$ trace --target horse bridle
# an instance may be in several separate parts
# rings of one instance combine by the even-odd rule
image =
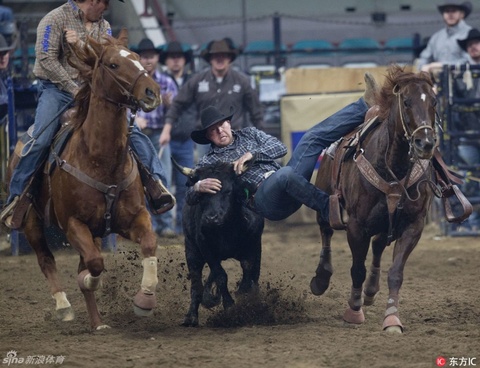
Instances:
[[[139,71],[129,89],[128,89],[123,85],[129,83],[123,80],[124,84],[122,84],[120,80],[115,73],[112,72],[102,61],[104,50],[102,52],[97,58],[95,63],[94,72],[100,67],[106,72],[119,87],[122,94],[126,96],[131,103],[120,103],[114,100],[106,95],[100,97],[120,108],[128,108],[136,112],[138,110],[139,106],[134,97],[132,93],[137,83],[141,76],[145,75],[146,71],[139,70]]]
[[[419,127],[415,129],[410,133],[405,123],[405,120],[403,112],[402,94],[400,92],[400,88],[398,85],[394,85],[392,93],[397,97],[401,122],[405,137],[408,142],[409,146],[409,151],[410,159],[414,161],[413,153],[415,152],[412,149],[415,136],[418,132],[424,129],[428,129],[432,130],[436,142],[436,133],[433,127],[428,125],[419,126]]]

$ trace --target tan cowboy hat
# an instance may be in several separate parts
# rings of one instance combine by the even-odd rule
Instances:
[[[226,115],[219,111],[215,106],[209,106],[201,111],[201,122],[202,128],[198,130],[192,131],[191,135],[191,139],[195,142],[199,144],[211,144],[210,140],[206,138],[206,133],[208,128],[220,122],[227,120],[231,120],[233,115],[232,110],[230,115]]]
[[[167,44],[160,52],[160,58],[159,60],[161,64],[165,64],[165,62],[168,56],[172,54],[182,54],[185,59],[185,63],[187,64],[191,62],[192,58],[192,50],[189,48],[183,46],[180,42],[176,41],[172,41]]]
[[[233,41],[229,38],[223,38],[225,39],[211,41],[201,53],[201,56],[208,62],[210,62],[210,58],[213,54],[224,53],[231,55],[231,61],[233,62],[238,55],[239,51],[235,46]]]
[[[476,40],[480,40],[480,31],[477,29],[471,29],[468,34],[467,38],[462,40],[457,40],[457,42],[461,48],[465,51],[467,51],[467,45],[469,41]]]
[[[472,9],[472,3],[469,1],[464,1],[462,2],[458,0],[451,0],[449,1],[445,1],[445,3],[441,5],[438,6],[438,8],[439,12],[443,14],[445,8],[449,7],[453,7],[458,8],[464,12],[464,18],[467,18],[470,13],[471,13]]]

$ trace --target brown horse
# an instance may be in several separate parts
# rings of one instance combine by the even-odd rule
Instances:
[[[397,66],[391,66],[381,91],[376,92],[378,118],[364,124],[363,128],[348,138],[343,138],[333,160],[325,155],[316,179],[317,186],[338,198],[348,217],[346,227],[348,243],[353,257],[351,270],[352,284],[349,306],[343,317],[347,323],[361,324],[364,320],[362,305],[371,305],[379,289],[381,255],[387,246],[394,240],[393,262],[388,273],[389,293],[383,326],[384,330],[403,332],[403,327],[399,318],[399,293],[403,280],[404,267],[408,257],[419,241],[432,198],[431,161],[435,148],[436,138],[434,126],[436,98],[430,78],[426,73],[410,73]],[[321,295],[326,291],[333,271],[330,246],[333,230],[330,224],[318,220],[322,239],[322,248],[319,264],[310,286],[314,295]],[[365,262],[370,244],[372,240],[373,259],[368,277]],[[331,199],[331,217],[334,213],[332,203],[337,203]]]
[[[79,252],[80,258],[77,281],[85,298],[91,326],[94,330],[109,327],[102,323],[97,307],[94,292],[100,285],[101,274],[104,269],[104,261],[100,250],[101,238],[111,231],[140,244],[143,260],[144,272],[140,290],[134,298],[135,311],[139,314],[149,314],[156,303],[154,291],[157,281],[156,237],[152,229],[150,215],[146,207],[144,190],[136,163],[129,149],[129,133],[127,110],[141,108],[146,111],[151,111],[161,103],[159,86],[140,64],[138,55],[127,49],[127,31],[122,31],[117,39],[111,37],[100,43],[90,38],[82,45],[76,44],[72,50],[76,58],[72,58],[86,81],[76,97],[76,109],[72,118],[73,132],[50,174],[46,170],[38,180],[37,191],[33,199],[33,205],[25,220],[24,229],[27,240],[36,253],[39,265],[48,281],[51,293],[56,302],[56,313],[58,318],[64,321],[73,320],[74,313],[59,280],[54,257],[48,246],[44,231],[44,224],[54,224],[63,230],[70,245]],[[20,141],[16,148],[17,156],[21,149]]]

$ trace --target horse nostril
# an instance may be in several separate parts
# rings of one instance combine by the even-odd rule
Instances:
[[[146,88],[145,92],[147,97],[153,99],[157,98],[156,97],[156,94],[152,89],[148,88]]]

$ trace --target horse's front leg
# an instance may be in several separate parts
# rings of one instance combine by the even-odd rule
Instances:
[[[328,225],[323,222],[320,226],[320,230],[322,242],[322,250],[321,250],[319,263],[315,272],[315,276],[311,279],[310,286],[311,292],[315,295],[321,295],[328,289],[331,277],[333,273],[333,268],[331,258],[331,239],[333,235],[333,229]]]
[[[343,318],[347,323],[360,324],[366,320],[362,309],[363,301],[362,291],[364,282],[366,277],[366,272],[365,261],[370,242],[370,237],[363,232],[361,226],[356,224],[352,218],[349,218],[349,222],[347,226],[347,237],[352,256],[352,263],[351,272],[352,284],[350,296],[348,301],[349,307],[345,312]]]
[[[107,325],[103,324],[99,314],[94,292],[101,286],[101,274],[104,269],[104,262],[100,250],[100,241],[95,242],[87,225],[72,217],[68,222],[68,228],[66,236],[71,245],[79,252],[81,259],[79,265],[77,279],[78,284],[84,296],[92,329],[97,330],[110,327]]]
[[[152,228],[150,216],[147,210],[143,209],[136,217],[126,237],[139,244],[143,258],[142,262],[143,270],[143,274],[140,289],[134,297],[134,311],[137,316],[148,316],[153,314],[153,310],[157,304],[156,299],[155,290],[158,283],[157,268],[157,262],[156,251],[157,247],[155,234]]]
[[[55,259],[47,244],[44,231],[43,223],[36,214],[35,211],[31,210],[26,220],[24,229],[26,237],[30,245],[34,250],[36,254],[38,263],[42,272],[45,276],[50,287],[50,291],[53,299],[55,300],[56,306],[55,314],[57,319],[64,321],[70,321],[74,319],[75,315],[70,303],[67,298],[63,288],[58,278]]]
[[[364,305],[373,305],[375,300],[376,296],[380,289],[380,282],[381,258],[384,250],[387,244],[387,234],[379,234],[373,238],[372,243],[372,252],[373,256],[369,274],[365,283],[363,291]]]
[[[395,243],[392,266],[390,268],[388,274],[388,282],[389,292],[383,325],[383,330],[390,332],[403,333],[403,326],[399,317],[399,292],[403,282],[403,273],[406,262],[409,256],[418,243],[421,235],[421,231],[407,229]]]

